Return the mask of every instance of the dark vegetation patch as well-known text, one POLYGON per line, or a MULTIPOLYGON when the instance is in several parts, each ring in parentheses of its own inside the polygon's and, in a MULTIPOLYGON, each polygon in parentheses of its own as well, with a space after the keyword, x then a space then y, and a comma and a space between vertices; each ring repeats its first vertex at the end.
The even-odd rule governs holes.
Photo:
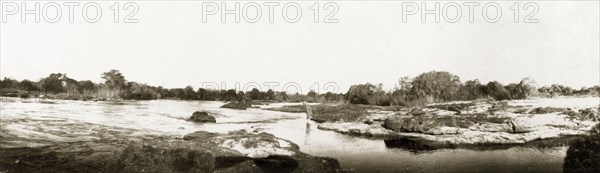
POLYGON ((578 139, 570 143, 569 147, 566 153, 563 166, 564 172, 569 173, 600 172, 600 124, 598 124, 591 130, 589 135, 578 139))

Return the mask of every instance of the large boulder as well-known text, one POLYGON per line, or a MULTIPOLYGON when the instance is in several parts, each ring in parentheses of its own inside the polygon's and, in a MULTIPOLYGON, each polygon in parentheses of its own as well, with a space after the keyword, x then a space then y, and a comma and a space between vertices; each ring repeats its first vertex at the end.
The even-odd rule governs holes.
POLYGON ((212 123, 216 123, 216 118, 210 115, 206 112, 201 111, 197 111, 193 113, 193 114, 190 118, 191 121, 203 123, 209 122, 212 123))

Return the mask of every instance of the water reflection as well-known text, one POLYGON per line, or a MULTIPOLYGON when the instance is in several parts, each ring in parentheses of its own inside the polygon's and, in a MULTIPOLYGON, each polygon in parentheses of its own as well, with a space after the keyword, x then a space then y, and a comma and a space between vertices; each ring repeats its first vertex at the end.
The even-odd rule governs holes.
POLYGON ((425 142, 420 141, 407 138, 399 138, 397 139, 388 139, 384 140, 385 146, 388 148, 396 148, 403 149, 407 150, 411 152, 418 153, 427 151, 431 151, 436 149, 437 148, 425 142))
POLYGON ((309 143, 309 138, 311 129, 310 127, 310 123, 307 122, 306 125, 305 131, 306 131, 305 135, 305 139, 304 143, 305 145, 309 143))
POLYGON ((571 143, 580 139, 581 139, 581 136, 565 136, 560 138, 555 138, 540 140, 534 140, 524 144, 467 144, 459 145, 447 143, 438 143, 429 141, 425 141, 421 139, 415 138, 406 137, 404 138, 386 139, 384 141, 386 148, 393 149, 401 149, 409 151, 418 154, 435 150, 448 149, 457 149, 482 150, 507 150, 516 147, 536 149, 541 151, 558 147, 562 147, 567 146, 571 143))

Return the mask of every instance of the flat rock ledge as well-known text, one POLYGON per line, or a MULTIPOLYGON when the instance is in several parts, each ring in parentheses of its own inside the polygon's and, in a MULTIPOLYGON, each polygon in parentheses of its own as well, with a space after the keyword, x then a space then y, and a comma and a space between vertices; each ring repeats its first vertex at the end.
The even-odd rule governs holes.
POLYGON ((334 131, 345 134, 386 139, 407 138, 433 143, 452 145, 478 145, 511 144, 523 144, 534 141, 555 138, 586 135, 598 122, 600 108, 596 107, 574 110, 566 108, 557 109, 553 108, 514 107, 508 106, 498 109, 496 103, 492 104, 486 103, 469 103, 462 107, 438 105, 429 106, 422 111, 413 109, 396 111, 378 110, 369 110, 369 114, 356 121, 346 122, 341 121, 333 122, 323 122, 318 124, 318 129, 334 131), (452 111, 444 110, 449 107, 458 110, 452 111), (419 112, 418 117, 412 112, 419 112))

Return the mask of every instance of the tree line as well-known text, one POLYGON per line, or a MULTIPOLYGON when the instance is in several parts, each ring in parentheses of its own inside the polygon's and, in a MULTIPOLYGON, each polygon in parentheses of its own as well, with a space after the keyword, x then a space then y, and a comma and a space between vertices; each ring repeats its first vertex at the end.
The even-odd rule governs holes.
POLYGON ((482 85, 478 79, 461 82, 459 77, 448 72, 440 71, 434 71, 423 73, 413 78, 402 77, 394 89, 385 91, 382 84, 362 84, 352 85, 348 91, 342 94, 329 92, 321 94, 311 91, 304 95, 298 93, 290 94, 271 90, 261 91, 255 88, 247 92, 237 91, 233 89, 226 90, 194 89, 191 85, 183 88, 167 88, 127 81, 121 72, 117 70, 111 70, 101 74, 102 83, 95 83, 89 80, 75 80, 62 73, 53 73, 37 81, 25 80, 19 81, 8 78, 0 79, 0 95, 4 96, 27 97, 36 97, 40 95, 62 99, 88 100, 92 99, 105 100, 116 100, 120 99, 137 100, 169 99, 192 100, 227 101, 261 100, 276 101, 297 101, 345 103, 387 106, 391 105, 408 106, 421 105, 436 102, 484 99, 490 98, 498 100, 525 99, 531 96, 544 97, 580 95, 599 95, 600 89, 598 85, 589 88, 573 89, 567 86, 555 84, 538 88, 533 80, 525 78, 518 82, 505 85, 495 80, 482 85))
POLYGON ((578 90, 563 85, 555 84, 538 88, 536 82, 529 78, 523 78, 520 82, 504 85, 497 81, 492 81, 482 85, 478 79, 461 82, 459 77, 448 72, 440 71, 431 71, 419 75, 413 78, 405 77, 400 78, 399 82, 393 90, 389 91, 384 91, 381 84, 377 85, 368 83, 364 84, 353 85, 345 95, 345 99, 350 103, 357 104, 363 104, 387 106, 392 105, 408 106, 421 105, 429 103, 451 101, 484 99, 491 98, 497 100, 526 99, 532 96, 541 97, 584 95, 600 95, 600 86, 598 85, 588 88, 584 87, 578 90))
MULTIPOLYGON (((284 92, 276 92, 270 89, 266 91, 261 91, 255 88, 247 92, 237 91, 233 89, 225 90, 213 90, 201 88, 196 90, 191 86, 187 86, 183 88, 165 88, 161 86, 152 86, 131 81, 127 81, 121 72, 117 70, 111 70, 101 74, 102 83, 97 83, 87 80, 75 80, 62 73, 53 73, 37 81, 33 81, 25 79, 21 81, 9 78, 0 79, 0 95, 26 98, 40 96, 62 99, 87 100, 93 99, 104 100, 117 100, 121 99, 132 100, 176 99, 183 100, 231 101, 257 100, 278 101, 319 101, 319 97, 316 92, 311 91, 306 95, 302 95, 298 93, 290 95, 284 92)), ((321 96, 321 101, 333 100, 336 94, 326 93, 321 96)))

